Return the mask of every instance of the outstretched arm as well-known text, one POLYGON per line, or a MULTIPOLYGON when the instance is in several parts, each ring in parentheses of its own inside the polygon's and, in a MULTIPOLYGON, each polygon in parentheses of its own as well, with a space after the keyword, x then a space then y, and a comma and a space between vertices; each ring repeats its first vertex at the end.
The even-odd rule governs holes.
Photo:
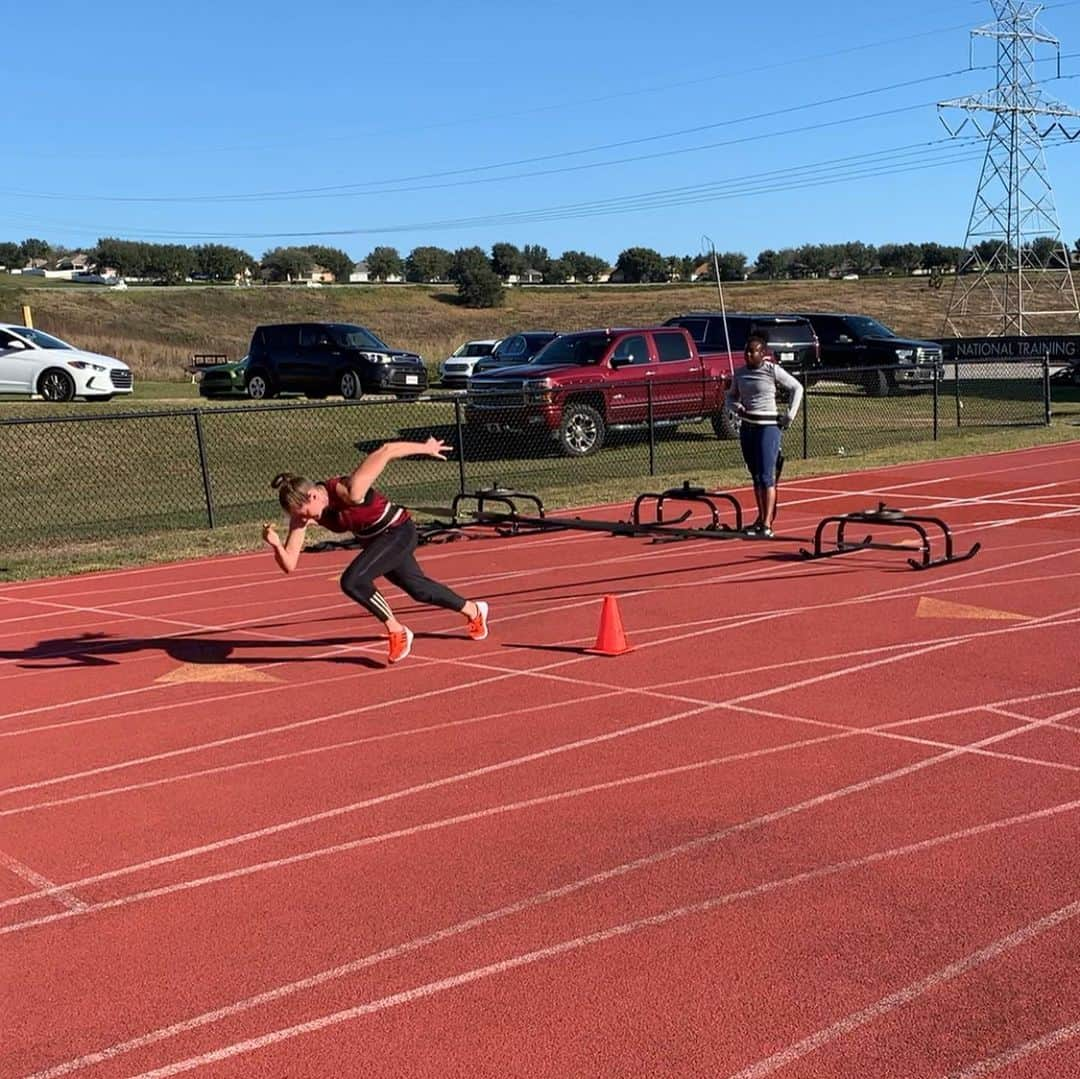
POLYGON ((398 441, 386 443, 370 453, 351 474, 344 485, 349 499, 355 503, 361 503, 386 466, 391 461, 411 456, 426 456, 444 460, 452 448, 440 439, 432 437, 423 442, 398 441))
POLYGON ((263 538, 271 547, 276 562, 281 570, 287 574, 295 570, 304 544, 306 529, 309 522, 291 518, 289 530, 285 542, 281 540, 273 523, 265 523, 263 529, 263 538))

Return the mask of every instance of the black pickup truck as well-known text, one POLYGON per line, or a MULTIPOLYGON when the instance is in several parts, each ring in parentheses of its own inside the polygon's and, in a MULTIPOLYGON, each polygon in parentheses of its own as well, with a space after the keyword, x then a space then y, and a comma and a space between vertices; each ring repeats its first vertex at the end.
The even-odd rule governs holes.
POLYGON ((943 356, 942 345, 933 341, 902 338, 873 318, 864 315, 812 312, 798 312, 813 325, 820 347, 820 366, 816 377, 833 377, 861 385, 871 396, 886 396, 900 386, 930 386, 941 373, 943 356))

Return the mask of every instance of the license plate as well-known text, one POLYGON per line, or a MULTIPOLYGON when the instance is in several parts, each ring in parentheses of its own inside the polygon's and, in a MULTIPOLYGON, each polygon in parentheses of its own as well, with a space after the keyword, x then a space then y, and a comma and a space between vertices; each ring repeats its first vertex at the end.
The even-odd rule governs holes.
POLYGON ((793 362, 795 357, 794 352, 786 351, 780 353, 781 362, 793 362))
POLYGON ((414 385, 418 384, 419 378, 417 375, 405 375, 405 381, 407 385, 414 385))

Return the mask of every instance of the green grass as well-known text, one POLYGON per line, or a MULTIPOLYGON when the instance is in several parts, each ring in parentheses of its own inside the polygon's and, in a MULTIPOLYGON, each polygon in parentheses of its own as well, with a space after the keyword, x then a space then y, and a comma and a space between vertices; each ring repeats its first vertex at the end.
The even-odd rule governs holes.
MULTIPOLYGON (((134 288, 124 291, 0 276, 0 321, 21 321, 21 303, 31 304, 35 324, 77 345, 117 357, 131 365, 139 381, 185 381, 184 368, 193 352, 221 353, 238 359, 246 351, 254 326, 266 322, 330 320, 364 323, 394 346, 418 351, 432 367, 465 340, 502 336, 517 330, 548 327, 564 331, 611 325, 640 325, 659 322, 687 310, 716 307, 719 299, 714 285, 580 286, 506 289, 505 306, 489 310, 460 307, 451 286, 361 285, 322 288, 187 286, 134 288)), ((878 318, 901 334, 936 337, 941 334, 949 290, 929 290, 925 278, 872 279, 857 281, 736 282, 724 287, 728 310, 756 311, 805 309, 858 311, 878 318)), ((1071 332, 1066 320, 1062 319, 1061 332, 1071 332)))
MULTIPOLYGON (((216 528, 209 529, 190 398, 176 398, 177 410, 154 405, 154 417, 65 424, 0 425, 0 460, 19 461, 20 482, 39 495, 34 512, 0 521, 3 581, 258 548, 258 523, 281 516, 268 485, 272 474, 287 469, 322 478, 349 469, 361 454, 386 439, 436 434, 457 443, 453 405, 445 401, 382 402, 264 410, 242 401, 239 406, 198 411, 216 507, 216 528)), ((802 461, 800 425, 786 434, 787 477, 1006 449, 1080 438, 1080 389, 1056 390, 1053 426, 954 427, 942 393, 940 439, 932 441, 932 396, 924 392, 878 400, 840 387, 814 388, 808 396, 811 460, 802 461)), ((515 446, 467 432, 466 491, 495 483, 539 493, 552 509, 621 500, 689 479, 717 487, 743 484, 744 471, 737 443, 716 441, 708 424, 687 424, 655 441, 655 474, 650 475, 648 438, 640 434, 615 438, 597 455, 573 461, 551 452, 548 441, 515 446)), ((458 484, 458 463, 412 460, 395 463, 384 484, 397 499, 445 517, 458 484)), ((990 408, 998 419, 1009 419, 1001 384, 993 384, 979 397, 965 388, 965 419, 990 408)), ((1022 402, 1023 413, 1030 421, 1034 402, 1022 402)))

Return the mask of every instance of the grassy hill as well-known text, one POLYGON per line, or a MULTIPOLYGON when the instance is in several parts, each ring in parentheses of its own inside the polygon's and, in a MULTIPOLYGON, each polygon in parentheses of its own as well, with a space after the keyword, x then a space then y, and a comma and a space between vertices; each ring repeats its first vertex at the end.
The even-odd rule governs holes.
MULTIPOLYGON (((351 321, 368 326, 394 346, 418 351, 433 365, 466 339, 492 337, 527 328, 570 330, 601 326, 655 323, 687 310, 717 307, 716 285, 598 286, 508 288, 505 307, 479 311, 461 307, 451 286, 254 287, 242 290, 227 286, 134 287, 122 292, 89 286, 34 287, 0 274, 0 321, 21 322, 21 304, 30 304, 35 325, 85 348, 119 357, 132 365, 139 380, 184 379, 183 366, 192 352, 220 352, 238 359, 246 350, 253 327, 264 322, 318 320, 351 321)), ((925 278, 836 281, 749 282, 724 286, 728 310, 769 311, 808 309, 854 311, 879 318, 899 333, 917 336, 939 336, 949 289, 931 290, 925 278)))

